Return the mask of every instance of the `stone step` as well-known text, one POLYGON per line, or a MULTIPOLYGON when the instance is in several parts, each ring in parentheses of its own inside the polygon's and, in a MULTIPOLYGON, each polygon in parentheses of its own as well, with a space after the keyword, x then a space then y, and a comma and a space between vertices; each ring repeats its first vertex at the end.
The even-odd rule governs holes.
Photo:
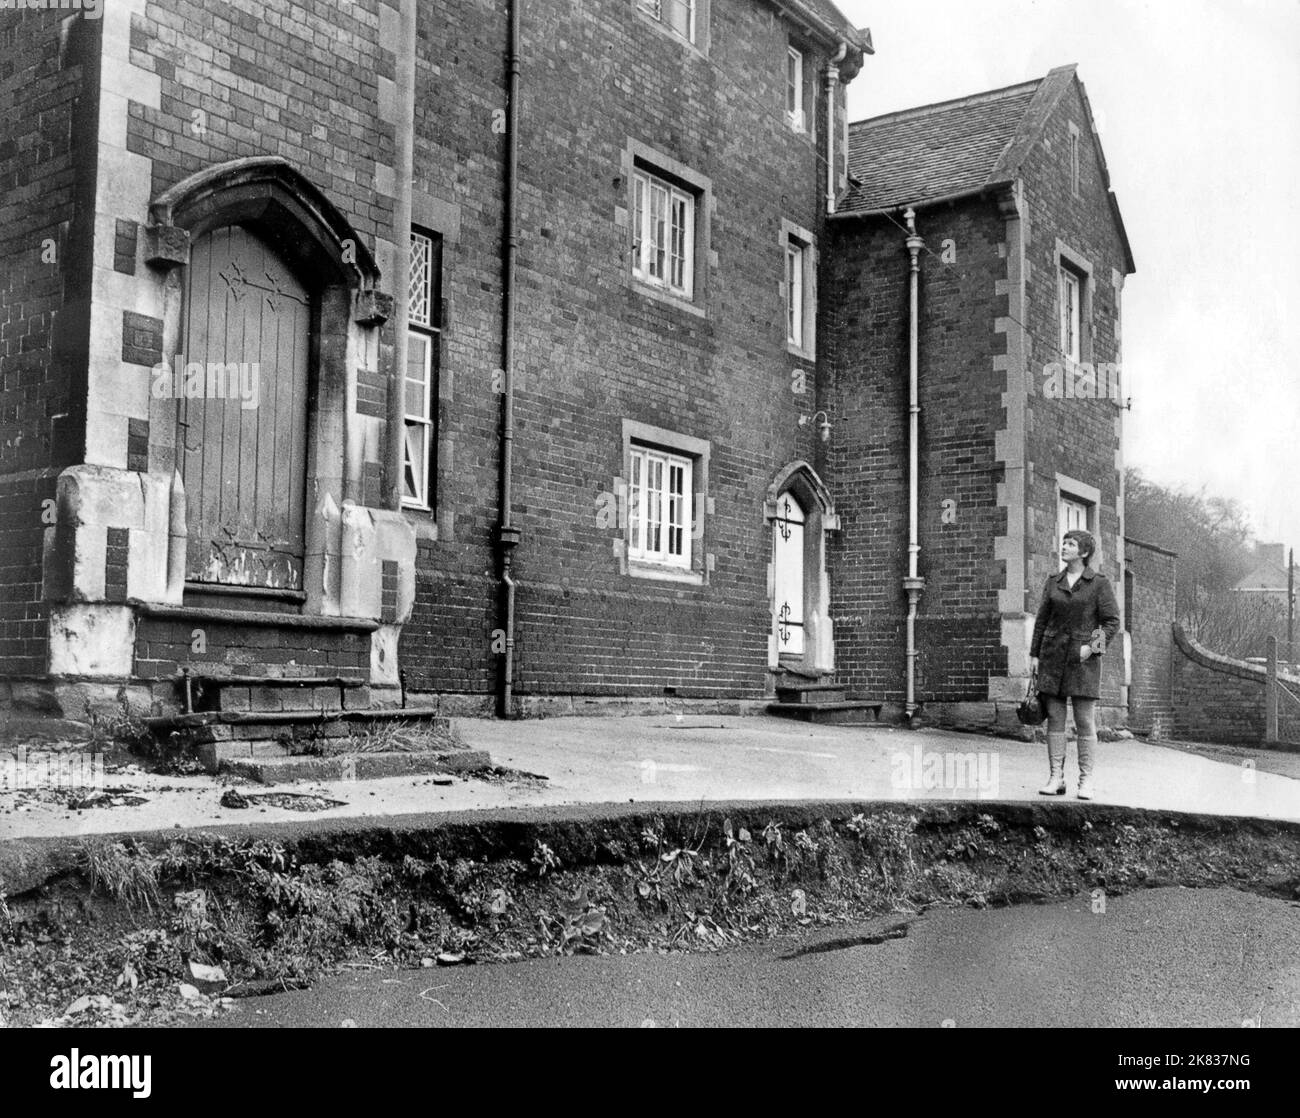
POLYGON ((847 699, 847 685, 827 682, 825 683, 786 683, 777 685, 776 690, 778 700, 782 702, 806 703, 827 702, 841 702, 847 699))
POLYGON ((224 740, 205 742, 197 745, 195 751, 204 768, 209 772, 218 772, 223 762, 237 760, 273 760, 282 759, 291 755, 291 747, 279 740, 224 740))
MULTIPOLYGON (((188 693, 194 704, 195 712, 277 712, 359 710, 368 708, 372 699, 367 679, 330 676, 295 677, 190 675, 188 679, 188 693)), ((179 676, 178 683, 184 689, 187 679, 179 676)))
POLYGON ((878 721, 883 704, 871 701, 831 701, 827 702, 778 702, 768 704, 766 709, 770 714, 821 724, 866 725, 878 721), (869 711, 871 715, 870 721, 866 716, 869 711))
POLYGON ((443 751, 361 753, 344 754, 332 757, 298 756, 275 758, 231 758, 220 762, 218 771, 233 773, 264 784, 275 784, 303 781, 317 782, 368 779, 434 773, 468 773, 491 768, 491 757, 486 751, 459 749, 443 751))
POLYGON ((145 724, 170 754, 197 756, 207 770, 215 772, 223 758, 240 759, 269 755, 270 745, 280 746, 280 756, 346 751, 348 739, 370 726, 391 725, 416 727, 443 733, 450 731, 450 720, 432 708, 407 708, 383 710, 348 711, 202 712, 148 719, 145 724), (249 753, 245 747, 257 744, 262 754, 249 753))

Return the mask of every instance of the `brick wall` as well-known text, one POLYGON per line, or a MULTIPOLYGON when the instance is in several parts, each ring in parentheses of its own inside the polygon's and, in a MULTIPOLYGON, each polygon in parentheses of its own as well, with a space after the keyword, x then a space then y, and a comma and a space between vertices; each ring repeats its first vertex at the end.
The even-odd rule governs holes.
POLYGON ((67 11, 6 11, 0 23, 0 258, 5 262, 0 274, 0 675, 39 674, 45 670, 48 615, 41 590, 44 501, 53 501, 58 470, 79 458, 84 420, 89 266, 86 247, 92 219, 98 22, 70 16, 67 11))
MULTIPOLYGON (((1006 674, 997 592, 1004 582, 1003 561, 994 558, 993 539, 1006 531, 1005 512, 997 507, 997 487, 1004 469, 995 461, 995 432, 1005 424, 1000 398, 1006 374, 993 372, 993 355, 1005 352, 1005 337, 994 332, 994 319, 1006 313, 1006 296, 995 291, 1007 268, 1000 250, 1006 226, 991 201, 921 211, 916 224, 928 247, 921 255, 920 308, 920 414, 919 571, 927 579, 918 612, 918 698, 939 703, 987 699, 990 674, 1006 674), (957 257, 947 264, 940 255, 945 241, 952 240, 957 257)), ((906 597, 901 580, 907 569, 908 258, 904 229, 887 219, 838 222, 823 281, 829 379, 825 399, 835 424, 826 465, 843 528, 833 539, 830 571, 839 673, 852 689, 889 702, 904 697, 906 597)))
MULTIPOLYGON (((762 506, 768 482, 792 459, 816 457, 815 432, 798 417, 814 410, 812 364, 789 355, 784 340, 782 218, 819 235, 824 174, 818 152, 824 133, 794 134, 782 113, 786 30, 769 9, 750 0, 713 0, 708 56, 655 27, 626 0, 577 5, 548 0, 527 5, 523 19, 514 514, 524 536, 515 558, 518 582, 517 691, 522 697, 558 694, 663 695, 664 689, 753 696, 762 694, 769 626, 766 574, 771 544, 762 506), (598 519, 602 494, 613 494, 622 475, 624 419, 709 442, 712 509, 695 546, 715 559, 704 586, 656 582, 623 573, 615 546, 619 528, 598 519), (695 313, 647 295, 630 276, 626 153, 631 140, 645 144, 712 182, 710 237, 695 313), (807 369, 809 390, 802 398, 791 392, 792 368, 807 369)), ((490 691, 497 661, 489 646, 498 619, 492 534, 497 520, 500 334, 502 136, 492 129, 493 111, 503 106, 504 5, 449 2, 421 5, 417 87, 416 188, 460 224, 443 232, 445 313, 438 512, 421 516, 431 537, 421 542, 415 611, 402 633, 401 658, 409 689, 490 691)), ((826 59, 805 44, 808 79, 826 59)))
MULTIPOLYGON (((1266 733, 1266 674, 1264 668, 1218 655, 1200 645, 1175 624, 1173 628, 1174 644, 1173 671, 1174 735, 1187 740, 1257 745, 1264 742, 1266 733)), ((1279 704, 1279 736, 1285 741, 1300 743, 1300 718, 1296 718, 1296 704, 1283 696, 1279 704)), ((1290 692, 1300 697, 1300 677, 1283 677, 1282 681, 1290 692)))
POLYGON ((395 56, 379 47, 379 9, 387 4, 332 4, 306 9, 287 0, 230 0, 217 6, 198 0, 162 0, 131 20, 131 63, 160 75, 162 92, 160 109, 132 102, 126 148, 152 160, 154 195, 196 171, 235 158, 274 154, 287 158, 321 188, 369 242, 391 227, 392 195, 376 188, 375 162, 393 163, 394 128, 378 118, 379 80, 394 78, 395 56))
POLYGON ((1173 727, 1172 675, 1174 651, 1172 629, 1176 611, 1176 556, 1167 550, 1129 538, 1125 542, 1126 594, 1126 620, 1131 642, 1131 669, 1129 693, 1129 728, 1148 733, 1159 719, 1166 728, 1173 727))
POLYGON ((367 680, 370 672, 370 639, 368 631, 341 631, 319 627, 310 628, 236 624, 215 620, 198 621, 147 617, 140 620, 136 631, 134 675, 143 680, 165 680, 175 678, 183 665, 196 674, 217 676, 264 675, 273 678, 330 677, 367 680))

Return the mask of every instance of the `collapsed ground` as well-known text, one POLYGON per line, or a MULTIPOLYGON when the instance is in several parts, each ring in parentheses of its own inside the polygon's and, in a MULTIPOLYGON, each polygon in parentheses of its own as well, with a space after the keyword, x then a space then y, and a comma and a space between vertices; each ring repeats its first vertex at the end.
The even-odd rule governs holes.
POLYGON ((930 804, 739 805, 711 810, 594 809, 574 818, 523 817, 392 827, 289 828, 266 834, 164 833, 123 841, 100 839, 63 847, 41 886, 0 901, 0 1017, 6 1025, 161 1024, 220 1013, 238 996, 305 986, 323 974, 352 965, 424 966, 503 962, 542 955, 670 950, 715 951, 746 941, 942 905, 998 905, 1045 901, 1097 890, 1112 895, 1152 886, 1231 887, 1291 900, 1300 899, 1300 827, 1288 824, 1086 805, 930 804))

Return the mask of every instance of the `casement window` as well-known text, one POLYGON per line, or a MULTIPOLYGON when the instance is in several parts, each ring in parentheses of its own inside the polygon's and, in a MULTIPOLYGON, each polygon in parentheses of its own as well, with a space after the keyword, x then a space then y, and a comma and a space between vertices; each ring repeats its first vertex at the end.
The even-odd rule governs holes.
POLYGON ((793 47, 788 47, 786 59, 786 86, 785 109, 788 121, 795 130, 802 131, 805 126, 803 106, 803 53, 793 47))
POLYGON ((1060 264, 1059 269, 1059 344, 1062 355, 1070 362, 1077 363, 1082 360, 1082 342, 1084 287, 1084 277, 1065 264, 1060 264))
POLYGON ((787 341, 794 346, 802 348, 804 340, 804 287, 803 280, 805 247, 797 241, 788 240, 786 246, 787 341))
POLYGON ((637 0, 637 4, 641 11, 690 43, 696 43, 697 0, 637 0))
POLYGON ((694 285, 695 217, 696 195, 638 166, 633 173, 632 223, 633 227, 632 264, 635 277, 645 283, 661 287, 685 299, 693 298, 694 285))
POLYGON ((784 263, 781 285, 784 297, 787 351, 794 355, 811 359, 815 356, 816 284, 814 239, 809 231, 782 218, 780 237, 784 263))
POLYGON ((630 560, 691 569, 693 490, 693 464, 692 459, 634 443, 630 449, 630 479, 628 489, 627 553, 630 560))
POLYGON ((408 341, 407 364, 403 381, 404 397, 403 506, 432 510, 435 502, 435 438, 437 377, 441 328, 441 284, 442 244, 440 235, 413 230, 411 234, 408 300, 408 341))

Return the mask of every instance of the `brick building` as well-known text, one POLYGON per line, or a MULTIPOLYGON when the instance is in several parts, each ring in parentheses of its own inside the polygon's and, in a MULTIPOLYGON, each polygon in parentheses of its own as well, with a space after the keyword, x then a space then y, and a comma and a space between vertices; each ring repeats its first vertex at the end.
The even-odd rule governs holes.
MULTIPOLYGON (((906 707, 924 702, 927 715, 960 726, 1015 726, 1014 708, 1025 692, 1033 619, 1045 577, 1059 569, 1059 536, 1070 527, 1085 527, 1099 539, 1095 565, 1120 589, 1123 565, 1121 400, 1119 391, 1120 293, 1134 265, 1085 93, 1071 66, 1021 85, 859 122, 849 130, 850 171, 856 181, 832 219, 821 287, 827 352, 821 392, 838 423, 823 462, 844 526, 831 548, 829 567, 839 671, 852 687, 906 707), (917 493, 909 482, 910 361, 915 348, 917 493), (914 596, 914 695, 906 695, 908 597, 914 596), (916 276, 916 311, 909 304, 913 266, 916 276)), ((1124 717, 1127 651, 1103 660, 1102 718, 1114 722, 1124 717)))
MULTIPOLYGON (((925 249, 919 250, 920 550, 916 700, 957 721, 1013 692, 1023 675, 1029 616, 1059 521, 1097 530, 1108 574, 1122 562, 1119 411, 1078 368, 1118 362, 1119 287, 1132 266, 1082 88, 1069 69, 1006 91, 848 127, 843 94, 873 49, 828 0, 436 0, 342 0, 304 8, 284 0, 90 0, 0 13, 0 546, 0 712, 15 733, 38 719, 64 733, 108 712, 301 715, 319 709, 541 713, 605 704, 760 709, 781 681, 839 675, 860 696, 904 707, 907 536, 908 206, 925 249), (932 129, 954 157, 927 163, 932 129)), ((1123 703, 1117 657, 1106 694, 1123 703)))

